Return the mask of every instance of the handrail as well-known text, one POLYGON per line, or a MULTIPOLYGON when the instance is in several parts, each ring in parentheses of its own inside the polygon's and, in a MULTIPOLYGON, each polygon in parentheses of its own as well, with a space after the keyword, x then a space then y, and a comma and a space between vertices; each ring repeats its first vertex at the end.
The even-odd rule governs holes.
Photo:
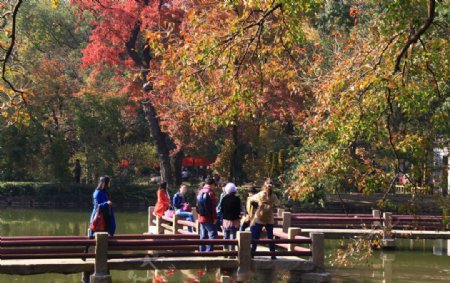
POLYGON ((1 246, 4 247, 16 247, 39 246, 95 246, 97 241, 93 240, 41 240, 19 241, 5 241, 1 240, 1 246))
POLYGON ((77 258, 81 259, 88 258, 93 258, 95 257, 95 253, 67 253, 61 254, 57 253, 53 254, 49 253, 50 254, 38 254, 35 253, 31 254, 1 254, 0 257, 3 260, 10 260, 15 259, 13 260, 24 259, 72 259, 77 258))
POLYGON ((258 256, 311 256, 313 255, 311 251, 273 251, 275 252, 267 251, 256 251, 251 253, 253 254, 251 255, 258 256))
MULTIPOLYGON (((236 256, 238 255, 238 251, 220 251, 204 252, 200 252, 196 251, 194 252, 164 252, 156 253, 157 257, 209 257, 236 256)), ((136 258, 142 258, 151 257, 152 255, 147 253, 141 254, 119 254, 115 253, 113 254, 108 254, 108 259, 113 259, 136 258)))
POLYGON ((252 240, 251 243, 258 244, 272 244, 270 243, 279 244, 311 244, 312 242, 310 238, 306 239, 299 238, 301 239, 264 239, 252 240))
POLYGON ((196 228, 196 223, 186 220, 178 220, 177 223, 181 225, 191 227, 196 228))
MULTIPOLYGON (((1 236, 0 241, 24 241, 45 240, 93 240, 86 236, 1 236)), ((117 234, 108 238, 113 239, 167 239, 186 238, 187 235, 169 234, 117 234)), ((199 235, 189 235, 187 237, 195 239, 195 238, 199 238, 199 235)))
POLYGON ((176 247, 174 246, 197 245, 235 245, 239 242, 237 240, 227 239, 194 239, 172 240, 120 240, 110 239, 108 242, 110 246, 150 246, 148 247, 157 246, 171 246, 176 247))
POLYGON ((46 253, 44 254, 51 253, 71 253, 84 252, 86 248, 77 247, 79 248, 38 248, 40 249, 32 248, 3 248, 3 246, 0 253, 1 255, 12 254, 25 254, 42 253, 46 253))

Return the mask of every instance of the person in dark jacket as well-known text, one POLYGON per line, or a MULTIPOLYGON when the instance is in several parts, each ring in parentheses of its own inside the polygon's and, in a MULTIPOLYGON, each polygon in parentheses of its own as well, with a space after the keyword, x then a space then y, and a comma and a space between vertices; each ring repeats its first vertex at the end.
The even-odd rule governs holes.
MULTIPOLYGON (((216 204, 214 190, 216 185, 214 180, 212 178, 208 178, 205 185, 199 192, 197 199, 197 209, 199 213, 198 219, 200 223, 200 239, 216 239, 218 235, 216 223, 217 219, 216 204), (203 194, 207 194, 210 201, 208 210, 210 214, 206 215, 201 215, 198 201, 200 196, 205 195, 203 194)), ((213 245, 199 245, 199 251, 213 251, 214 248, 213 245)))
MULTIPOLYGON (((236 234, 239 229, 240 223, 241 206, 241 202, 240 198, 236 195, 237 189, 234 183, 228 183, 225 187, 226 195, 224 196, 220 205, 220 209, 223 215, 223 225, 224 239, 236 239, 236 234)), ((234 250, 234 245, 225 245, 223 250, 234 250)))

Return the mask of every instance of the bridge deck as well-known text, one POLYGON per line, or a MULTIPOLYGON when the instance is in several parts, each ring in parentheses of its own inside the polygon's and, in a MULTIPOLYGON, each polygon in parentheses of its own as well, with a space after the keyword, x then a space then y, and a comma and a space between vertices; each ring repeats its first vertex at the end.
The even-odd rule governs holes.
MULTIPOLYGON (((150 256, 146 258, 124 259, 114 259, 108 260, 108 266, 110 270, 151 270, 176 269, 178 270, 189 269, 218 268, 235 269, 239 266, 238 260, 233 258, 215 257, 156 258, 150 256)), ((85 272, 94 272, 94 259, 88 259, 84 262, 80 259, 40 259, 36 260, 0 260, 0 274, 6 274, 27 275, 47 273, 60 273, 65 274, 85 272)), ((252 261, 252 265, 254 269, 276 269, 306 271, 311 271, 315 268, 312 262, 298 257, 288 256, 281 256, 276 260, 272 260, 268 257, 256 256, 252 261)), ((268 251, 267 247, 258 247, 257 251, 268 251)))
MULTIPOLYGON (((174 268, 179 269, 199 269, 207 267, 210 268, 238 268, 238 261, 234 259, 220 258, 215 257, 207 258, 190 258, 147 258, 125 259, 113 259, 108 261, 108 266, 110 270, 139 270, 170 269, 174 268)), ((42 260, 2 260, 0 264, 0 273, 7 274, 27 275, 47 273, 60 273, 64 274, 86 272, 94 272, 94 260, 89 259, 85 261, 78 259, 44 259, 42 260)))

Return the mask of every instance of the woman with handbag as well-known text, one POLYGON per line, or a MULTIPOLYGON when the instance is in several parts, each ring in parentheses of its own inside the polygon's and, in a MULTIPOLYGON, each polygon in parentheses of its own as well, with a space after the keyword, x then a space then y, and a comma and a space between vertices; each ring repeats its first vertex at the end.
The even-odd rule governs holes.
POLYGON ((100 178, 100 179, 97 187, 93 194, 93 210, 91 214, 90 221, 89 229, 88 233, 90 238, 93 237, 95 232, 107 232, 110 236, 114 235, 116 227, 115 219, 111 201, 110 198, 109 189, 111 182, 110 178, 108 176, 104 176, 100 178))
POLYGON ((169 208, 170 204, 169 196, 167 190, 167 181, 166 183, 165 181, 160 183, 157 193, 157 201, 155 205, 154 215, 158 217, 162 217, 169 208))
MULTIPOLYGON (((186 196, 188 188, 186 185, 181 185, 179 192, 174 195, 173 200, 173 206, 175 210, 175 215, 179 215, 189 221, 194 222, 195 222, 191 207, 188 201, 186 196)), ((193 232, 192 226, 191 228, 189 225, 188 230, 189 232, 193 232)))
MULTIPOLYGON (((274 219, 273 211, 275 207, 280 205, 280 201, 278 199, 276 195, 272 190, 273 184, 270 179, 267 179, 263 186, 262 191, 251 197, 250 198, 250 202, 254 201, 258 203, 258 207, 256 211, 250 227, 252 236, 252 239, 256 240, 260 239, 260 235, 263 227, 265 227, 268 239, 273 239, 273 235, 274 219)), ((269 247, 271 252, 275 251, 275 245, 270 243, 269 247)), ((256 251, 257 244, 252 244, 252 252, 256 251)), ((276 259, 276 257, 272 255, 272 259, 276 259)))

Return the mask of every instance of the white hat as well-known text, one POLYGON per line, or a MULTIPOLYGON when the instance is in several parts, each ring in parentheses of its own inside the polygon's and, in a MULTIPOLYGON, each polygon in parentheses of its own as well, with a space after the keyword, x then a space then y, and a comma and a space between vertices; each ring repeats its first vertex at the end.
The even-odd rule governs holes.
POLYGON ((225 190, 227 194, 231 193, 235 193, 237 190, 236 185, 233 183, 227 183, 225 187, 225 190))

